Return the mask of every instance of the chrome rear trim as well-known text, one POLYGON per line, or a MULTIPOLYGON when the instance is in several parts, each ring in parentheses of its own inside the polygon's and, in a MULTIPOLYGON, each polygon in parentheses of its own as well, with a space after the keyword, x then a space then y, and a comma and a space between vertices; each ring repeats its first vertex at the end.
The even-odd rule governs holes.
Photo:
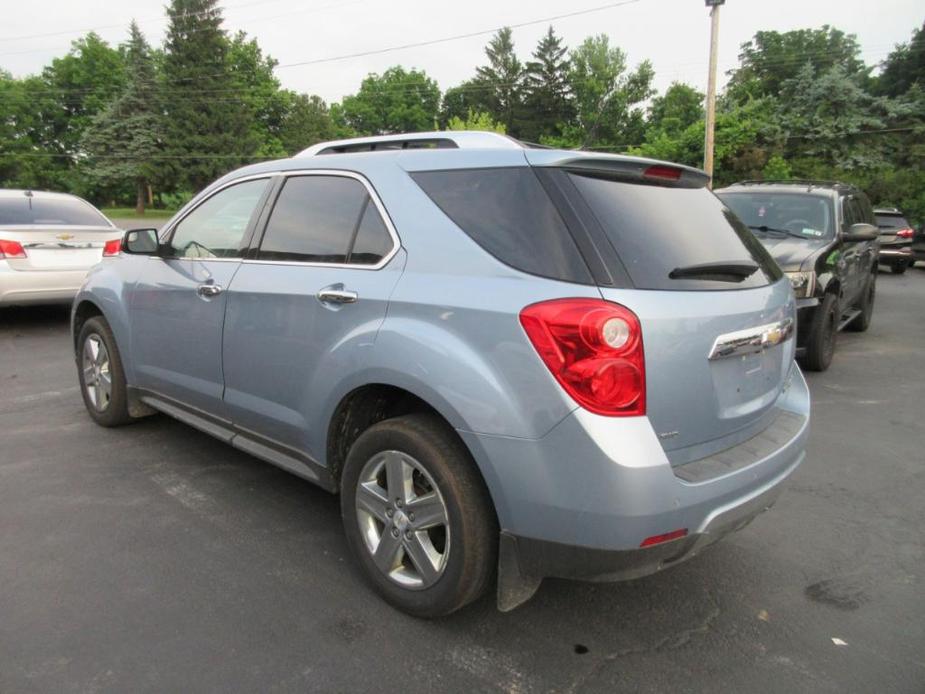
POLYGON ((717 337, 707 359, 711 360, 756 353, 782 343, 794 335, 794 324, 792 318, 789 317, 776 322, 725 334, 717 337))

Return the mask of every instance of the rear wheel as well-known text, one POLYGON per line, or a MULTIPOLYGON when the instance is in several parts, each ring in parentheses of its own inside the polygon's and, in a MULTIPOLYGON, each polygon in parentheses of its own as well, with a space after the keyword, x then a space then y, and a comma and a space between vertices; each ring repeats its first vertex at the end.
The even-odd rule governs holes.
POLYGON ((391 605, 418 617, 437 617, 451 613, 482 595, 490 584, 496 562, 498 530, 491 501, 473 461, 450 427, 433 415, 410 415, 378 422, 363 433, 352 446, 345 463, 341 483, 341 512, 349 547, 373 586, 391 605))
POLYGON ((876 291, 876 275, 872 273, 868 278, 868 281, 858 306, 861 313, 848 324, 847 328, 853 331, 860 332, 865 332, 869 327, 871 321, 876 291))
POLYGON ((901 274, 905 273, 908 266, 908 262, 902 261, 904 262, 899 262, 892 264, 891 269, 892 273, 897 274, 901 274))
POLYGON ((85 322, 78 336, 78 374, 81 391, 87 411, 97 424, 108 427, 118 426, 130 422, 133 418, 129 415, 126 383, 120 355, 113 334, 106 320, 101 316, 96 316, 85 322))
POLYGON ((809 333, 806 354, 803 361, 806 368, 812 371, 825 371, 830 365, 834 354, 839 317, 838 304, 837 298, 834 293, 830 293, 825 296, 814 317, 809 333))

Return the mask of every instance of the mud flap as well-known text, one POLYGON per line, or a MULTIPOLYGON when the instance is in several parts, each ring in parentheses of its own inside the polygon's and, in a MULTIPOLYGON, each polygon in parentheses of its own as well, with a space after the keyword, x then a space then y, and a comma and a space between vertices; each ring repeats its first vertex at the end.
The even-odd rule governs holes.
POLYGON ((534 595, 542 581, 542 577, 525 576, 522 572, 518 559, 517 543, 514 537, 502 532, 499 541, 499 550, 497 590, 497 606, 500 612, 509 612, 527 601, 534 595))

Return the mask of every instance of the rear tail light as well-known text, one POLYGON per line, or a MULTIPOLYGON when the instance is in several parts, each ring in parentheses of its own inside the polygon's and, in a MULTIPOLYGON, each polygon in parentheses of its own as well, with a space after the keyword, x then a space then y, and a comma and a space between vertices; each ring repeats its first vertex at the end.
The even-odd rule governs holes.
POLYGON ((897 237, 906 239, 909 238, 911 239, 914 235, 914 230, 910 228, 906 228, 898 231, 896 234, 897 237))
POLYGON ((24 249, 20 242, 0 239, 0 259, 5 258, 26 258, 26 254, 24 249))
POLYGON ((531 305, 521 310, 520 321, 532 344, 557 381, 576 402, 587 410, 606 416, 636 416, 645 414, 645 368, 641 328, 637 315, 623 306, 598 299, 576 299, 554 300, 531 305))
POLYGON ((644 177, 668 180, 679 180, 682 174, 682 170, 679 168, 663 165, 654 165, 648 167, 643 174, 644 177))
POLYGON ((103 249, 102 257, 111 257, 116 256, 119 254, 121 247, 121 239, 113 239, 106 242, 103 249))

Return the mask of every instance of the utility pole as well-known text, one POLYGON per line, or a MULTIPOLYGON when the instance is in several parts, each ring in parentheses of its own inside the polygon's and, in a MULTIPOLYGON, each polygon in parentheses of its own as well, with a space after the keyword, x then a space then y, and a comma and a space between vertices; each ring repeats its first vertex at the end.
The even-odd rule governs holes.
POLYGON ((708 85, 706 101, 705 139, 704 164, 703 168, 710 178, 708 185, 712 190, 713 184, 715 110, 717 58, 720 6, 724 4, 725 0, 705 0, 706 6, 711 7, 711 33, 708 85))

